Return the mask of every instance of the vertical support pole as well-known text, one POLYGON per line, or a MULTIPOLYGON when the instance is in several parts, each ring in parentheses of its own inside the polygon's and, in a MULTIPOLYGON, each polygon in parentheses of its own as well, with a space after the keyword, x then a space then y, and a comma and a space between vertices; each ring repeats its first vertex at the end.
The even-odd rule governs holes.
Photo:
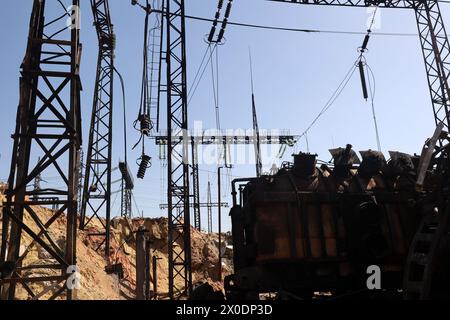
POLYGON ((150 269, 151 249, 150 242, 147 238, 145 244, 145 300, 149 300, 151 299, 150 294, 150 282, 151 278, 150 269))
POLYGON ((219 244, 218 261, 218 281, 222 281, 222 248, 221 227, 221 172, 222 166, 219 166, 218 169, 218 240, 219 244))
POLYGON ((136 300, 145 300, 146 294, 146 244, 145 229, 140 227, 136 234, 136 300))
MULTIPOLYGON (((208 181, 207 196, 207 211, 208 229, 208 233, 212 233, 212 208, 211 189, 211 185, 210 181, 208 181)), ((219 205, 220 207, 220 202, 219 205)))
POLYGON ((198 145, 195 137, 191 137, 192 149, 192 170, 193 192, 193 198, 194 220, 194 228, 200 231, 201 229, 201 216, 200 201, 199 178, 198 152, 198 145))
POLYGON ((153 283, 153 287, 154 291, 153 298, 156 299, 158 294, 158 290, 157 273, 157 260, 159 260, 156 255, 153 255, 152 260, 152 267, 153 283))

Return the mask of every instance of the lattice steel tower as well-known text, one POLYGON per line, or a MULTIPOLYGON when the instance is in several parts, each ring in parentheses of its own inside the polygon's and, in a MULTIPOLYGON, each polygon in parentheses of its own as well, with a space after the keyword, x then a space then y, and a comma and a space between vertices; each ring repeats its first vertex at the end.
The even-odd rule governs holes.
POLYGON ((43 0, 34 0, 30 22, 28 42, 25 57, 21 66, 20 89, 20 97, 16 121, 11 166, 3 212, 2 244, 0 255, 0 263, 7 262, 13 266, 13 273, 2 280, 2 299, 14 299, 16 292, 16 285, 20 284, 31 299, 65 297, 71 300, 73 287, 65 285, 71 271, 67 268, 76 264, 77 185, 78 181, 79 149, 81 142, 80 97, 81 87, 79 73, 81 50, 79 39, 79 0, 51 2, 43 0), (45 176, 58 176, 43 188, 34 191, 35 199, 31 198, 33 180, 40 175, 45 176), (28 255, 37 247, 48 255, 45 265, 41 261, 26 264, 28 255), (65 224, 65 237, 56 237, 52 231, 55 222, 65 224), (56 211, 51 211, 50 217, 35 211, 37 205, 49 207, 60 205, 56 211), (42 267, 55 270, 54 275, 42 275, 42 267), (32 283, 40 283, 43 290, 38 292, 32 283), (49 6, 54 6, 55 16, 47 10, 49 6))
POLYGON ((100 250, 103 246, 106 257, 109 255, 111 202, 111 180, 112 136, 113 92, 115 37, 111 20, 108 0, 91 0, 91 5, 94 18, 94 25, 97 32, 99 47, 97 69, 93 104, 86 161, 86 169, 84 179, 84 187, 81 211, 80 228, 84 229, 89 226, 92 221, 98 221, 102 231, 88 235, 102 238, 96 250, 100 250))

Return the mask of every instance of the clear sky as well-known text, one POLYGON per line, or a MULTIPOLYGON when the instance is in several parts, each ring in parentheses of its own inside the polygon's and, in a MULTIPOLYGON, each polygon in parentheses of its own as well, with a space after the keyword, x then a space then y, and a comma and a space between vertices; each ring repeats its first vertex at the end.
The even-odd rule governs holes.
MULTIPOLYGON (((302 133, 327 101, 357 57, 357 49, 362 43, 364 35, 349 35, 322 33, 300 33, 244 28, 230 25, 226 32, 227 42, 219 48, 219 100, 222 129, 251 128, 251 99, 248 52, 250 46, 253 58, 254 80, 259 126, 265 129, 289 129, 293 134, 302 133)), ((375 101, 382 148, 387 157, 389 149, 411 153, 419 153, 425 139, 433 133, 434 123, 420 44, 417 36, 372 36, 366 57, 376 77, 376 94, 375 101)), ((8 174, 12 142, 10 135, 13 131, 18 98, 19 67, 25 51, 32 0, 20 0, 3 2, 0 14, 0 38, 2 45, 0 64, 0 106, 2 113, 0 120, 0 179, 5 180, 8 174)), ((262 0, 235 0, 230 21, 297 28, 365 32, 368 16, 366 8, 343 8, 275 3, 262 0)), ((351 143, 355 150, 377 149, 370 103, 363 101, 359 78, 356 73, 339 99, 309 132, 309 150, 324 160, 331 159, 327 149, 351 143)), ((125 78, 126 85, 129 146, 133 145, 139 135, 130 125, 138 113, 142 61, 144 11, 130 5, 130 0, 110 0, 111 12, 117 36, 116 65, 125 78)), ((83 127, 86 147, 92 100, 97 53, 97 42, 88 0, 82 0, 81 40, 83 44, 83 51, 81 75, 84 89, 82 97, 83 127)), ((160 188, 167 171, 161 171, 157 147, 147 149, 153 159, 153 165, 143 180, 136 180, 135 198, 144 215, 153 217, 167 214, 159 210, 159 202, 167 202, 160 188)), ((208 68, 189 106, 189 124, 202 120, 203 129, 215 128, 214 100, 210 69, 208 68)), ((204 37, 210 30, 211 23, 187 20, 187 37, 188 81, 191 85, 206 48, 204 37)), ((381 9, 379 32, 417 34, 417 29, 413 12, 409 10, 381 9)), ((114 167, 123 155, 121 91, 116 80, 114 122, 114 167)), ((215 15, 217 0, 190 0, 186 2, 186 14, 210 18, 215 15)), ((208 179, 212 182, 213 200, 217 198, 215 165, 200 165, 201 200, 206 202, 206 187, 208 179)), ((254 176, 254 165, 238 165, 229 173, 235 176, 254 176)), ((229 177, 223 176, 223 200, 231 203, 229 177)), ((300 140, 295 148, 287 151, 283 160, 289 160, 293 152, 306 151, 305 140, 300 140)), ((450 5, 441 4, 447 29, 450 28, 450 5)), ((129 162, 136 173, 135 159, 140 156, 138 150, 129 151, 129 162)), ((113 194, 113 214, 119 214, 120 198, 113 194)), ((264 166, 266 171, 274 159, 264 157, 264 166)), ((203 225, 206 226, 206 212, 202 211, 203 225)), ((113 180, 119 179, 119 173, 115 170, 113 180)), ((224 218, 225 227, 229 228, 228 218, 224 218)), ((253 150, 249 147, 246 152, 252 156, 253 150)), ((114 184, 113 190, 119 190, 119 184, 114 184)))

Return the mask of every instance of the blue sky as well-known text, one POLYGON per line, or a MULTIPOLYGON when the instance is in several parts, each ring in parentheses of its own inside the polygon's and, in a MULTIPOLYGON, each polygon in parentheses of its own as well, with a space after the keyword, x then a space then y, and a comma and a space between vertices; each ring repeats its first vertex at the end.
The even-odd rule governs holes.
MULTIPOLYGON (((248 50, 252 50, 255 89, 259 126, 266 129, 289 129, 293 133, 301 133, 308 125, 324 105, 357 57, 357 49, 363 41, 363 35, 313 34, 251 29, 229 25, 226 32, 227 41, 219 50, 221 128, 251 128, 251 101, 248 50)), ((376 109, 383 152, 397 150, 410 153, 419 152, 425 139, 433 133, 434 123, 423 61, 418 36, 372 36, 366 57, 376 77, 376 109)), ((5 1, 0 12, 0 39, 3 44, 0 62, 0 96, 2 115, 0 119, 0 180, 8 176, 12 142, 10 135, 13 131, 18 98, 19 67, 25 51, 28 23, 32 0, 5 1)), ((351 143, 356 150, 376 149, 376 144, 370 104, 363 100, 358 75, 354 75, 345 91, 332 107, 309 132, 309 150, 324 160, 330 160, 328 149, 351 143)), ((366 8, 346 8, 307 6, 269 2, 261 0, 235 0, 230 20, 234 21, 286 27, 365 32, 368 16, 366 8)), ((131 124, 137 114, 139 103, 143 22, 144 18, 142 10, 132 6, 128 0, 110 0, 111 12, 117 36, 116 67, 123 73, 126 84, 129 145, 133 144, 139 137, 131 124)), ((83 44, 83 53, 81 73, 84 90, 82 94, 83 126, 86 146, 89 125, 97 54, 97 42, 88 0, 82 0, 81 40, 83 44)), ((144 215, 153 217, 167 214, 159 210, 158 205, 165 198, 161 194, 161 170, 156 146, 147 151, 153 158, 153 163, 144 180, 136 180, 135 198, 144 215)), ((189 106, 189 122, 202 121, 204 129, 215 128, 214 98, 209 67, 189 106)), ((210 31, 210 23, 187 20, 188 83, 191 84, 206 47, 204 36, 210 31)), ((413 12, 408 10, 381 9, 381 29, 377 32, 417 34, 417 29, 413 12)), ((114 165, 123 155, 121 88, 116 80, 114 124, 114 165)), ((209 18, 215 15, 217 0, 191 0, 186 3, 187 14, 209 18)), ((216 200, 216 168, 211 165, 202 165, 200 173, 202 201, 206 201, 206 185, 209 178, 213 187, 213 200, 216 200)), ((229 173, 235 176, 254 176, 254 165, 238 165, 229 173)), ((231 202, 229 180, 225 174, 223 178, 223 200, 231 202)), ((295 148, 287 151, 284 160, 289 160, 293 151, 306 151, 305 140, 300 140, 295 148)), ((441 7, 448 30, 450 21, 450 6, 442 3, 441 7)), ((134 162, 139 156, 139 150, 129 150, 129 162, 136 173, 134 162)), ((119 215, 120 201, 118 196, 113 207, 114 213, 119 215)), ((271 159, 265 158, 265 167, 270 166, 271 159)), ((206 212, 203 212, 203 225, 206 225, 206 212)), ((229 228, 228 218, 224 218, 225 227, 229 228)), ((113 180, 119 178, 116 170, 113 180)), ((246 148, 249 155, 254 150, 246 148)))

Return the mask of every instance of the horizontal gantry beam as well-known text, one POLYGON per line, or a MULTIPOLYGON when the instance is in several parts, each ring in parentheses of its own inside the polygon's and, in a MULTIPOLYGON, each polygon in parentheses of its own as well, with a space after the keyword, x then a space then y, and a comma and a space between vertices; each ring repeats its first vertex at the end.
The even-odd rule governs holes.
MULTIPOLYGON (((206 208, 211 208, 218 207, 219 205, 219 203, 198 203, 199 207, 206 208)), ((220 205, 221 207, 225 207, 225 208, 229 207, 229 204, 226 202, 221 202, 220 205)), ((160 204, 160 209, 168 209, 168 204, 160 204)), ((191 208, 195 205, 192 203, 190 203, 190 206, 191 208)), ((178 207, 180 206, 175 206, 178 207)))
MULTIPOLYGON (((204 136, 187 136, 188 142, 189 143, 195 142, 193 143, 200 145, 208 145, 215 144, 219 145, 226 144, 252 144, 256 142, 256 137, 248 135, 231 136, 227 135, 219 136, 204 136)), ((260 144, 283 144, 292 145, 296 143, 299 137, 294 135, 270 136, 261 135, 259 139, 260 144)), ((168 145, 168 136, 154 136, 156 146, 157 145, 168 145)), ((172 136, 172 145, 176 144, 180 144, 183 140, 183 136, 172 136)))
POLYGON ((417 7, 422 1, 416 1, 398 0, 388 1, 366 0, 353 0, 355 1, 347 0, 268 0, 266 1, 278 2, 291 3, 302 4, 321 5, 325 5, 353 7, 365 7, 376 6, 388 8, 398 8, 413 9, 417 7))

